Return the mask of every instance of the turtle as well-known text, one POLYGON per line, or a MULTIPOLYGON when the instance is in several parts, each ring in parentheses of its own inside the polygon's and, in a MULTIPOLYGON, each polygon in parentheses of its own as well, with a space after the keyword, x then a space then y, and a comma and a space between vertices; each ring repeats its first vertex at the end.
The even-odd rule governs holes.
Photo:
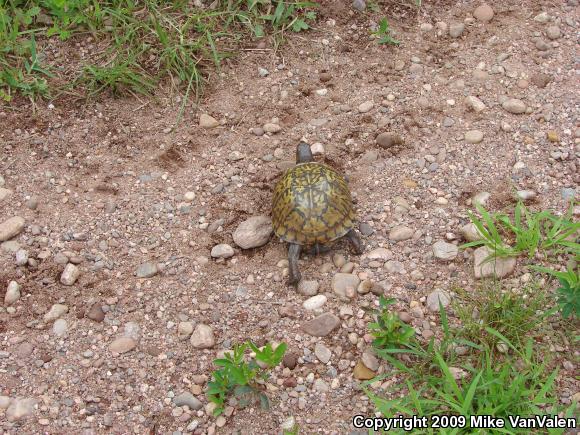
POLYGON ((314 161, 310 145, 301 141, 296 148, 296 165, 286 171, 275 185, 272 202, 272 224, 276 236, 288 243, 289 285, 296 286, 302 277, 298 267, 298 260, 303 247, 310 247, 316 254, 330 250, 325 244, 344 237, 349 241, 355 253, 360 255, 363 251, 362 244, 359 236, 354 228, 356 217, 349 188, 344 177, 328 165, 314 161))

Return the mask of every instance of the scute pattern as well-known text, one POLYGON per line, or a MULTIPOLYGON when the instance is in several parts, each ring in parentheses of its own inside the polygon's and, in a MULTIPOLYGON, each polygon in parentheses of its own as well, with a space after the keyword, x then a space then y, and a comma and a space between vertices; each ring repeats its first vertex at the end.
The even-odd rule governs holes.
POLYGON ((273 197, 272 216, 274 231, 279 238, 287 242, 303 245, 323 244, 342 237, 354 226, 355 216, 350 191, 344 178, 330 167, 320 163, 310 162, 297 165, 286 172, 275 186, 273 197))

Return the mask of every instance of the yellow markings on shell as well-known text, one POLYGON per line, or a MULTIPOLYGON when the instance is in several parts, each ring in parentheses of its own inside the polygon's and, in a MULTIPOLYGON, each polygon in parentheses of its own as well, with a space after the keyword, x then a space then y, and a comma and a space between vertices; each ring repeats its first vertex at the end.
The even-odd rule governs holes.
POLYGON ((311 162, 298 165, 286 171, 275 187, 273 197, 272 217, 274 229, 277 236, 286 241, 301 244, 325 243, 341 237, 354 226, 355 216, 349 189, 343 177, 328 166, 318 163, 311 162))

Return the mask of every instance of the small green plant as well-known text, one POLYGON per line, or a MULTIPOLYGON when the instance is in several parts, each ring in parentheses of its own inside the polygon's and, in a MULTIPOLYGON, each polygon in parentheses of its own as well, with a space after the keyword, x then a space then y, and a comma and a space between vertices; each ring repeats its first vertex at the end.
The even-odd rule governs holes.
POLYGON ((369 11, 376 13, 380 12, 380 5, 376 2, 371 0, 366 2, 366 6, 369 11))
MULTIPOLYGON (((313 11, 303 11, 307 8, 317 7, 317 3, 303 1, 293 2, 289 2, 280 0, 271 3, 276 4, 276 7, 273 13, 269 13, 260 17, 262 19, 271 22, 273 28, 282 31, 290 29, 294 32, 299 32, 310 28, 308 22, 313 21, 316 17, 316 13, 313 11)), ((263 3, 258 0, 253 0, 254 4, 259 3, 263 3)), ((263 36, 263 31, 260 35, 256 36, 263 36)))
POLYGON ((580 280, 578 270, 568 265, 566 272, 556 271, 552 269, 540 266, 531 266, 532 269, 549 274, 557 278, 560 283, 560 287, 556 290, 558 298, 558 304, 564 318, 568 318, 573 314, 576 318, 580 318, 580 280))
MULTIPOLYGON (((481 353, 475 365, 467 364, 460 368, 451 366, 439 348, 435 347, 428 353, 423 353, 422 357, 428 359, 431 370, 427 372, 417 370, 414 364, 407 366, 400 363, 394 372, 384 375, 390 377, 403 374, 406 379, 404 383, 397 383, 386 392, 393 398, 387 398, 379 392, 371 391, 368 387, 375 379, 364 384, 363 389, 384 417, 391 418, 401 415, 406 416, 417 416, 451 415, 464 418, 465 428, 446 431, 430 429, 416 430, 412 433, 430 433, 463 434, 474 433, 469 424, 469 416, 488 415, 496 417, 504 417, 508 425, 503 433, 516 434, 529 433, 529 430, 514 429, 509 424, 508 415, 551 415, 564 411, 567 418, 574 415, 575 403, 565 409, 557 404, 557 396, 555 390, 556 370, 549 372, 547 368, 548 362, 538 362, 538 357, 534 352, 532 339, 528 340, 523 348, 518 348, 504 336, 491 328, 487 328, 488 334, 494 335, 508 346, 514 354, 495 360, 493 350, 487 346, 477 346, 481 353)), ((549 432, 562 434, 564 430, 549 432)), ((406 433, 402 430, 394 433, 406 433)))
POLYGON ((294 426, 290 429, 284 429, 283 431, 283 435, 299 435, 300 433, 300 427, 298 424, 294 424, 294 426))
POLYGON ((546 317, 553 314, 554 310, 548 309, 549 300, 547 291, 537 282, 531 282, 516 292, 503 286, 500 282, 487 281, 483 283, 476 289, 465 290, 460 288, 454 290, 460 297, 453 302, 454 310, 462 325, 458 331, 458 335, 473 342, 493 348, 498 344, 497 337, 486 332, 490 328, 496 330, 513 342, 519 345, 523 343, 530 332, 539 327, 546 317))
POLYGON ((389 311, 388 307, 396 302, 394 298, 385 299, 382 295, 379 298, 380 309, 375 311, 376 320, 368 325, 372 335, 375 337, 372 343, 376 349, 388 349, 405 347, 411 341, 415 334, 415 330, 413 328, 401 321, 398 315, 389 311))
POLYGON ((465 248, 485 245, 493 252, 486 261, 490 261, 495 257, 515 257, 525 252, 531 260, 538 251, 546 255, 556 255, 562 253, 580 256, 580 244, 570 239, 580 228, 580 224, 571 220, 573 209, 573 203, 565 214, 560 217, 553 215, 550 211, 530 212, 520 200, 515 207, 513 223, 505 213, 490 214, 481 204, 476 202, 475 206, 482 219, 469 212, 470 219, 483 239, 467 243, 460 247, 465 248))
POLYGON ((69 39, 72 35, 74 30, 79 26, 88 24, 89 20, 89 16, 86 11, 91 7, 93 2, 90 0, 41 0, 42 5, 47 11, 50 16, 53 23, 52 27, 47 30, 47 36, 58 35, 61 40, 69 39))
POLYGON ((227 398, 232 393, 238 400, 239 406, 244 407, 259 402, 264 409, 269 409, 269 402, 268 398, 261 388, 259 383, 267 380, 269 376, 269 371, 280 363, 288 347, 285 343, 279 344, 274 350, 270 342, 261 349, 250 341, 234 346, 233 352, 227 352, 224 358, 214 360, 214 364, 220 368, 212 373, 213 380, 208 383, 207 399, 216 404, 214 415, 218 416, 224 411, 227 398), (246 352, 250 348, 255 354, 255 359, 246 362, 246 352))
POLYGON ((391 34, 392 31, 389 26, 388 20, 384 16, 380 21, 378 27, 376 31, 371 32, 372 35, 378 38, 378 44, 400 45, 400 41, 393 38, 391 34))
POLYGON ((135 92, 146 95, 150 93, 155 87, 155 81, 144 71, 140 70, 136 64, 130 58, 122 61, 115 61, 109 65, 102 67, 94 65, 86 65, 81 78, 84 83, 90 95, 95 95, 101 92, 105 89, 109 89, 114 95, 123 95, 129 92, 135 92))

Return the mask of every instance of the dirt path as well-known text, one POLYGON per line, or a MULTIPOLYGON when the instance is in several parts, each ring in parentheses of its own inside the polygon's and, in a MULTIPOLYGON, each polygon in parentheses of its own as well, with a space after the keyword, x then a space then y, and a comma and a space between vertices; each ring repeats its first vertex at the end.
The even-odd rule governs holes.
MULTIPOLYGON (((433 244, 441 240, 458 246, 473 194, 490 191, 489 206, 498 209, 509 203, 511 188, 532 191, 536 205, 561 211, 579 184, 578 82, 575 67, 578 21, 577 1, 492 1, 494 16, 487 24, 472 17, 478 1, 426 3, 417 17, 405 7, 388 12, 401 47, 379 46, 367 36, 370 23, 383 15, 351 16, 350 4, 327 4, 315 30, 303 37, 295 35, 278 54, 269 49, 244 52, 213 79, 198 113, 188 113, 176 131, 170 131, 180 106, 175 97, 159 94, 159 101, 111 100, 79 106, 62 102, 52 109, 42 106, 33 117, 28 107, 0 109, 0 187, 10 190, 0 204, 0 224, 17 215, 26 220, 21 233, 2 245, 0 256, 0 295, 13 279, 20 285, 20 299, 0 308, 0 408, 19 397, 24 418, 0 409, 0 427, 4 433, 94 433, 143 434, 155 427, 162 433, 274 433, 292 415, 304 433, 349 433, 353 415, 373 413, 352 372, 369 345, 365 308, 377 305, 377 291, 398 297, 397 309, 410 314, 410 321, 424 340, 437 333, 438 318, 426 307, 427 298, 434 290, 473 286, 473 253, 461 251, 446 261, 434 256, 433 244), (326 162, 347 173, 356 202, 367 255, 353 256, 342 241, 331 255, 301 259, 302 277, 313 282, 302 294, 285 286, 286 246, 273 239, 263 247, 241 251, 231 238, 238 224, 253 215, 269 215, 272 178, 293 162, 296 143, 302 138, 317 146, 326 162), (272 411, 227 409, 225 419, 208 418, 204 389, 217 353, 245 339, 286 342, 297 359, 274 371, 271 386, 272 411), (331 288, 339 268, 375 285, 344 303, 331 288), (323 338, 304 333, 303 325, 321 312, 337 315, 340 324, 323 338), (207 349, 194 348, 188 336, 199 323, 211 326, 216 344, 207 349), (314 312, 302 308, 315 286, 328 300, 314 312), (67 263, 74 263, 81 273, 71 286, 61 284, 61 275, 67 263), (212 259, 209 251, 221 242, 235 248, 232 258, 212 259), (378 134, 395 132, 405 143, 393 146, 393 136, 378 134), (203 117, 209 128, 199 127, 200 112, 218 121, 203 117)), ((572 363, 559 371, 559 391, 564 404, 579 390, 572 363)), ((362 360, 379 374, 385 369, 370 354, 362 360)), ((561 361, 572 358, 570 348, 561 348, 561 361)), ((511 278, 516 286, 523 272, 517 268, 511 278)))

